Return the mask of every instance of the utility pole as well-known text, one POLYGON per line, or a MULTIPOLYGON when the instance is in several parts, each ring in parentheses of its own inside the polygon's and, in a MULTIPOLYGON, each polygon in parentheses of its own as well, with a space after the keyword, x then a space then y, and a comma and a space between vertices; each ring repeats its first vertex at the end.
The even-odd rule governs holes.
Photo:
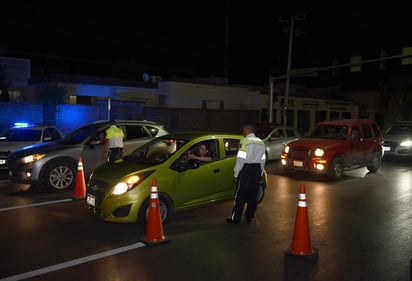
POLYGON ((279 19, 279 22, 287 22, 290 24, 289 29, 289 37, 288 58, 286 76, 285 95, 283 109, 283 124, 287 126, 287 112, 289 103, 288 100, 289 93, 290 77, 291 66, 292 52, 293 41, 294 27, 294 22, 298 20, 303 20, 307 17, 305 16, 301 17, 295 16, 291 16, 291 18, 287 20, 285 20, 279 19))

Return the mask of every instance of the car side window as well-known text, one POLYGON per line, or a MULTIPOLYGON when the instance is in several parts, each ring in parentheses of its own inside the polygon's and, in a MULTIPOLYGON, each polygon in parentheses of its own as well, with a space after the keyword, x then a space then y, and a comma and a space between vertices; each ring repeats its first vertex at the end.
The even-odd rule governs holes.
POLYGON ((363 134, 364 132, 364 138, 366 139, 370 139, 372 137, 372 133, 371 129, 368 124, 362 124, 363 134))
POLYGON ((356 141, 360 140, 360 132, 359 127, 356 127, 356 126, 352 128, 352 140, 355 140, 353 141, 358 140, 356 141))
POLYGON ((282 129, 275 129, 272 133, 270 137, 270 140, 276 140, 284 138, 284 134, 282 129))
POLYGON ((224 145, 226 156, 227 157, 232 157, 236 156, 239 148, 240 140, 238 139, 224 139, 224 145))
POLYGON ((381 137, 382 135, 380 130, 376 124, 373 123, 371 124, 372 128, 373 131, 375 136, 377 137, 381 137))
POLYGON ((286 129, 285 132, 286 130, 286 137, 296 137, 295 131, 290 129, 286 129))
POLYGON ((49 134, 51 137, 53 141, 61 139, 61 136, 57 130, 53 128, 49 128, 45 130, 49 133, 49 134))
POLYGON ((146 137, 150 137, 149 133, 145 130, 144 126, 138 125, 128 125, 124 126, 125 135, 125 139, 128 140, 142 138, 146 137))
POLYGON ((159 129, 155 127, 151 126, 146 126, 147 129, 150 133, 152 137, 155 137, 159 131, 159 129))

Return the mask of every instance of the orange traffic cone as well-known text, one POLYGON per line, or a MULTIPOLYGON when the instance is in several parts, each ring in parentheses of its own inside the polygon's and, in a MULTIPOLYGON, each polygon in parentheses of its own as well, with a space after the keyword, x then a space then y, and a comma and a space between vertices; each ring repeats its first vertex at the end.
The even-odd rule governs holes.
POLYGON ((286 255, 290 255, 307 258, 313 260, 317 260, 318 256, 318 249, 312 248, 310 238, 309 226, 307 208, 306 195, 305 190, 305 186, 301 184, 300 188, 298 201, 297 214, 295 222, 294 232, 293 239, 291 246, 285 253, 286 255))
POLYGON ((79 157, 77 172, 75 185, 74 196, 75 199, 82 199, 86 197, 86 187, 85 178, 84 176, 82 159, 83 158, 79 157))
POLYGON ((146 232, 144 242, 149 245, 153 245, 164 242, 169 241, 165 237, 163 231, 162 221, 160 213, 159 204, 158 193, 157 191, 156 180, 152 178, 152 185, 151 192, 148 209, 148 214, 146 232))

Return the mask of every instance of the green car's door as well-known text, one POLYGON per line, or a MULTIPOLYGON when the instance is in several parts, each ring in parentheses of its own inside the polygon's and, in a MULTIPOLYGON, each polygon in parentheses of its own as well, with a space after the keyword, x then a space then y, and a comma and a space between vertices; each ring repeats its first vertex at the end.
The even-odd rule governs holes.
POLYGON ((174 200, 177 209, 188 208, 192 206, 200 205, 210 203, 217 200, 228 199, 234 196, 235 186, 233 179, 233 169, 235 161, 235 158, 225 158, 221 159, 219 152, 214 151, 215 156, 211 162, 200 161, 189 163, 188 168, 177 172, 176 179, 176 184, 174 200))

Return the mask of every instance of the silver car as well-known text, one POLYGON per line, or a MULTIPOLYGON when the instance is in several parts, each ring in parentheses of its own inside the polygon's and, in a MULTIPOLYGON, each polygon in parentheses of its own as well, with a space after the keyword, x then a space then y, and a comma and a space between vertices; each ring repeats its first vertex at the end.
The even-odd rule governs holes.
MULTIPOLYGON (((103 134, 109 126, 109 121, 104 121, 98 121, 81 127, 59 141, 43 144, 39 144, 21 149, 17 150, 9 156, 9 174, 14 182, 43 186, 54 192, 65 191, 74 188, 78 165, 80 157, 82 158, 83 168, 84 174, 87 179, 97 166, 106 161, 103 154, 105 138, 103 134)), ((162 124, 147 121, 127 120, 116 120, 116 125, 124 131, 124 156, 154 138, 168 133, 162 124)))
POLYGON ((383 145, 384 155, 385 158, 392 157, 412 156, 412 121, 397 121, 390 127, 384 131, 384 141, 383 145))
POLYGON ((279 160, 284 146, 291 141, 299 139, 300 135, 298 131, 294 128, 273 123, 260 123, 256 125, 255 134, 264 141, 266 148, 266 160, 279 160))
POLYGON ((26 123, 19 123, 0 134, 0 169, 7 169, 8 167, 7 160, 10 154, 16 150, 26 146, 30 146, 35 144, 56 141, 62 139, 65 135, 56 128, 56 127, 48 125, 30 125, 26 123))

